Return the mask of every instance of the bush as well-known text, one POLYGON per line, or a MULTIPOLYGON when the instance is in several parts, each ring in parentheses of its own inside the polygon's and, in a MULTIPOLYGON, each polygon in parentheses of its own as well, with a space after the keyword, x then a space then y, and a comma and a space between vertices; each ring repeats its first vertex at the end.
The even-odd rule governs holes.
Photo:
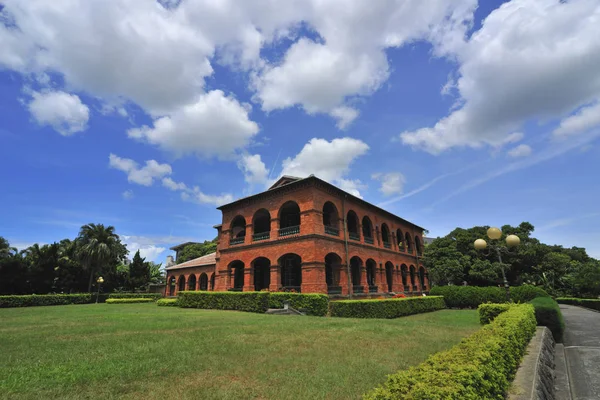
POLYGON ((579 306, 588 308, 600 311, 600 299, 573 298, 562 297, 556 299, 559 304, 563 304, 579 306))
POLYGON ((124 292, 122 293, 111 293, 108 298, 111 299, 115 299, 138 298, 151 298, 155 301, 159 300, 160 299, 164 296, 160 293, 128 293, 124 292))
POLYGON ((136 303, 148 303, 156 301, 152 298, 110 298, 105 301, 105 303, 110 304, 117 304, 136 303))
POLYGON ((502 303, 506 301, 506 295, 504 289, 497 287, 456 286, 433 286, 430 291, 430 295, 443 296, 448 308, 476 308, 483 303, 502 303))
POLYGON ((0 308, 18 307, 41 306, 77 304, 84 304, 89 303, 96 299, 88 293, 84 294, 61 294, 35 295, 14 295, 0 296, 0 308))
POLYGON ((164 299, 160 299, 156 302, 158 306, 175 307, 179 306, 178 305, 178 303, 177 299, 166 299, 162 298, 164 299))
POLYGON ((330 303, 330 315, 333 317, 358 318, 395 318, 415 314, 443 309, 445 305, 443 297, 437 296, 429 296, 425 297, 412 297, 403 299, 365 300, 348 300, 334 301, 330 303))
POLYGON ((562 342, 563 335, 565 326, 562 314, 557 302, 553 299, 549 297, 537 297, 529 302, 534 306, 536 319, 538 326, 547 326, 551 331, 556 342, 562 342))
POLYGON ((465 339, 449 350, 432 355, 422 364, 389 376, 385 384, 365 395, 364 399, 371 400, 411 399, 416 400, 465 399, 503 399, 515 374, 527 346, 535 332, 536 326, 533 306, 529 304, 512 305, 507 311, 498 315, 494 321, 465 339))
POLYGON ((550 297, 550 295, 544 290, 542 288, 530 285, 522 285, 524 286, 510 287, 511 301, 518 303, 525 303, 529 302, 535 298, 540 297, 550 297))
POLYGON ((181 291, 178 295, 179 306, 185 308, 217 309, 224 310, 234 310, 250 312, 263 313, 269 308, 269 292, 218 292, 196 291, 181 291))
POLYGON ((489 324, 492 321, 501 313, 507 311, 512 305, 505 303, 501 304, 487 303, 478 305, 478 310, 480 322, 483 325, 489 324))
POLYGON ((284 301, 288 301, 292 308, 303 311, 310 315, 323 316, 327 315, 329 302, 328 296, 323 294, 307 294, 280 292, 269 292, 269 308, 283 308, 284 301))

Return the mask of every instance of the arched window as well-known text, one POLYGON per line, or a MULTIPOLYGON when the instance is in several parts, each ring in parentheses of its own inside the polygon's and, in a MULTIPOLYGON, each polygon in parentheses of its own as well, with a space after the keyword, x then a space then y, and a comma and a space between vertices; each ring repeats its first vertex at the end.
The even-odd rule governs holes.
POLYGON ((215 273, 212 273, 210 279, 210 290, 213 291, 215 290, 215 273))
POLYGON ((230 263, 229 267, 233 277, 233 291, 242 291, 244 284, 244 262, 237 260, 230 263))
POLYGON ((374 243, 373 236, 373 227, 371 221, 369 217, 365 216, 362 220, 362 231, 365 243, 373 244, 374 243))
POLYGON ((362 259, 357 256, 353 256, 350 261, 352 285, 354 286, 353 291, 362 291, 363 289, 361 282, 361 269, 363 264, 362 259))
POLYGON ((189 276, 188 281, 188 290, 193 291, 197 290, 196 289, 196 276, 193 274, 189 276))
POLYGON ((270 237, 271 223, 271 219, 269 211, 265 209, 260 209, 254 214, 253 219, 253 241, 257 241, 269 239, 270 237))
POLYGON ((289 291, 293 290, 299 293, 301 289, 302 277, 301 264, 302 262, 301 257, 295 254, 286 254, 278 260, 281 270, 281 283, 284 291, 289 291))
POLYGON ((339 215, 337 209, 333 203, 327 200, 323 207, 323 222, 325 233, 336 236, 339 236, 339 215))
POLYGON ((396 234, 397 243, 399 251, 405 251, 405 247, 404 236, 401 230, 402 229, 397 229, 396 234))
POLYGON ((173 296, 175 295, 176 283, 176 278, 173 276, 171 276, 169 280, 169 296, 173 296))
POLYGON ((372 259, 367 259, 366 263, 367 285, 369 286, 369 292, 377 292, 376 279, 376 274, 377 266, 376 262, 372 259))
POLYGON ((326 280, 329 294, 341 294, 340 280, 341 264, 341 258, 337 254, 333 253, 328 253, 325 258, 326 280))
POLYGON ((401 272, 402 282, 404 289, 404 291, 407 291, 407 283, 408 267, 404 264, 402 264, 401 267, 401 272))
POLYGON ((386 223, 382 223, 381 229, 382 241, 385 248, 391 248, 390 237, 390 232, 388 227, 386 223))
POLYGON ((388 292, 392 292, 393 290, 393 279, 394 267, 392 263, 388 261, 385 265, 386 279, 387 286, 388 292))
POLYGON ((349 238, 353 240, 360 241, 359 224, 359 222, 358 217, 354 211, 350 210, 347 214, 347 227, 349 235, 349 238))
POLYGON ((200 276, 199 283, 199 290, 203 291, 207 291, 208 289, 208 277, 206 273, 202 273, 200 276))
POLYGON ((232 245, 244 243, 246 234, 246 222, 244 217, 238 214, 232 221, 230 230, 231 230, 230 246, 232 245))
POLYGON ((185 278, 183 275, 179 277, 178 286, 178 291, 185 291, 185 278))
POLYGON ((406 231, 405 238, 407 250, 410 253, 412 253, 412 242, 410 234, 407 232, 406 231))
POLYGON ((412 264, 410 267, 410 276, 411 290, 415 290, 416 283, 415 282, 415 268, 412 264))
POLYGON ((415 245, 417 253, 420 257, 422 254, 422 247, 420 238, 417 236, 415 236, 415 245))
POLYGON ((419 270, 419 278, 421 286, 421 290, 426 290, 425 277, 425 271, 424 267, 420 267, 419 270))
POLYGON ((279 221, 280 227, 279 232, 279 236, 287 236, 300 233, 300 226, 301 222, 300 217, 300 209, 297 203, 293 201, 287 201, 281 208, 279 212, 279 221))
POLYGON ((255 291, 259 291, 265 289, 269 289, 270 283, 270 259, 263 257, 259 257, 252 262, 252 266, 254 270, 254 285, 255 291))

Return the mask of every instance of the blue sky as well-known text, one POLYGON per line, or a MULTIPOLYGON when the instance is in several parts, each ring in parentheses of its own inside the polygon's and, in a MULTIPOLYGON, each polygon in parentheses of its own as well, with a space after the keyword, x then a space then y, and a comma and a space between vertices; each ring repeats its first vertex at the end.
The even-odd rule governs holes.
POLYGON ((104 2, 97 0, 62 2, 0 0, 0 176, 4 189, 1 198, 0 234, 19 247, 74 237, 82 224, 93 222, 114 225, 131 250, 140 249, 147 258, 163 262, 170 246, 184 241, 212 239, 221 217, 216 205, 262 190, 282 174, 305 176, 312 173, 428 229, 431 236, 444 235, 458 226, 517 224, 527 220, 536 226, 535 236, 547 243, 586 247, 591 256, 600 257, 600 211, 598 207, 600 150, 600 49, 599 2, 591 0, 513 0, 509 2, 444 1, 320 2, 286 2, 275 7, 268 1, 223 2, 218 6, 199 0, 149 2, 144 0, 104 2))

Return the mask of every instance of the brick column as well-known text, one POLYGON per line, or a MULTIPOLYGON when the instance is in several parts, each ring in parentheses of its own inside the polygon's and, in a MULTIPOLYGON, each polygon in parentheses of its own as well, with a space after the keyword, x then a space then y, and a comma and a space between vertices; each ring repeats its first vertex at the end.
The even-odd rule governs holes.
POLYGON ((401 270, 399 266, 396 266, 396 267, 393 272, 393 285, 392 283, 393 292, 403 292, 404 288, 402 282, 402 275, 401 270))
POLYGON ((250 265, 244 267, 244 274, 243 272, 244 280, 243 291, 253 291, 255 290, 254 283, 254 271, 252 266, 250 265))
POLYGON ((368 285, 366 273, 366 268, 365 266, 361 266, 360 269, 360 283, 363 287, 364 290, 363 291, 364 293, 368 293, 369 288, 368 285))
POLYGON ((348 276, 347 265, 345 264, 341 264, 340 267, 340 277, 339 286, 341 287, 342 291, 342 295, 347 295, 349 294, 348 281, 348 276))
POLYGON ((377 282, 378 290, 379 293, 387 292, 387 279, 386 275, 385 266, 381 263, 380 262, 378 271, 379 271, 377 282))
POLYGON ((270 239, 274 239, 278 238, 279 220, 278 218, 272 218, 271 221, 271 226, 270 239))
POLYGON ((327 294, 326 274, 325 269, 325 263, 303 263, 301 267, 302 275, 301 293, 320 293, 327 294))
POLYGON ((272 291, 278 291, 281 285, 280 269, 279 265, 271 265, 270 270, 270 283, 269 290, 272 291))

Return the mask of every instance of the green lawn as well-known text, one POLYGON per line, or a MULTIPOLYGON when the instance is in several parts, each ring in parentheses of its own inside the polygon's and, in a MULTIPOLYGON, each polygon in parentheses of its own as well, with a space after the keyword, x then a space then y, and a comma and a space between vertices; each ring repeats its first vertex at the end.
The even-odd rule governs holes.
POLYGON ((80 305, 0 309, 0 398, 21 399, 66 399, 95 398, 168 399, 180 398, 209 399, 357 399, 365 392, 384 381, 386 374, 420 363, 430 354, 450 347, 479 328, 477 312, 470 310, 447 310, 390 320, 365 320, 315 317, 277 316, 235 312, 158 307, 154 304, 80 305))

